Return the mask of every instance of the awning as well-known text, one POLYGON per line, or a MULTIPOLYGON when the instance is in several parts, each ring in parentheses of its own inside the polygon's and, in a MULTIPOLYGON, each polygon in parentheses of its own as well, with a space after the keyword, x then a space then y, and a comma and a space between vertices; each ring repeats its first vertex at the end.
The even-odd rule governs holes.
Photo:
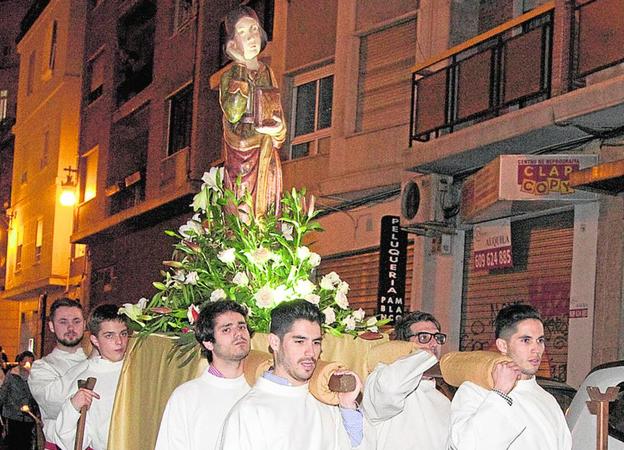
POLYGON ((571 173, 569 177, 570 186, 576 188, 601 193, 613 195, 618 195, 624 192, 624 159, 613 161, 600 164, 571 173))

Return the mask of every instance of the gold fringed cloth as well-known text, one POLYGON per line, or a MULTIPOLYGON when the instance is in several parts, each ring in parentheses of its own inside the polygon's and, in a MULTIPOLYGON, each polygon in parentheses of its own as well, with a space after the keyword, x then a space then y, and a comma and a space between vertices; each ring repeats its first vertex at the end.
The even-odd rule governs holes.
MULTIPOLYGON (((198 352, 190 363, 180 368, 177 358, 168 363, 167 355, 176 339, 161 335, 151 335, 141 341, 132 339, 122 370, 115 400, 109 435, 108 450, 150 450, 154 448, 163 411, 167 401, 174 389, 181 384, 200 375, 207 366, 207 360, 198 352)), ((364 380, 367 375, 367 356, 370 349, 388 340, 388 336, 384 335, 383 339, 371 341, 349 336, 337 337, 327 334, 323 337, 323 351, 321 358, 327 361, 339 361, 356 372, 364 380)), ((268 351, 267 334, 256 333, 252 340, 252 349, 264 351, 268 351)))

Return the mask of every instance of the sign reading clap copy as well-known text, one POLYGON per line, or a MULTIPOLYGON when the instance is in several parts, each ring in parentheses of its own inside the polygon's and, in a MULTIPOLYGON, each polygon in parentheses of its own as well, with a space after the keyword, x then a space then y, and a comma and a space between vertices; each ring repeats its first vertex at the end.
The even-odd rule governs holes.
POLYGON ((379 277, 379 282, 377 302, 377 313, 383 318, 388 318, 393 321, 401 317, 404 311, 405 284, 407 255, 407 232, 400 230, 400 218, 396 216, 383 216, 381 222, 379 277))
POLYGON ((474 227, 473 262, 473 266, 475 270, 490 270, 511 267, 513 266, 510 219, 501 219, 493 221, 481 223, 474 227))

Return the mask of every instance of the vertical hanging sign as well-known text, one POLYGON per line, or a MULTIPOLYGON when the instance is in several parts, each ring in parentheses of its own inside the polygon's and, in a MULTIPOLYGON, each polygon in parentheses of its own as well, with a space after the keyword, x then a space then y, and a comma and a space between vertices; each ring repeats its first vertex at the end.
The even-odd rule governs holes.
POLYGON ((377 302, 377 313, 383 318, 388 318, 392 321, 403 316, 405 300, 405 288, 407 253, 407 232, 400 230, 400 218, 396 216, 383 216, 381 222, 379 269, 379 282, 377 302))

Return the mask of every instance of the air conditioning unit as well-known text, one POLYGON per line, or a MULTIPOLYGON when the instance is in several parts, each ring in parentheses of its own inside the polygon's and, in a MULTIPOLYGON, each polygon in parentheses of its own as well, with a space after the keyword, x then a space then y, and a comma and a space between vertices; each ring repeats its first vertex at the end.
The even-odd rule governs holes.
POLYGON ((412 172, 406 172, 402 183, 401 198, 401 226, 407 228, 445 228, 451 225, 450 220, 457 214, 459 194, 457 189, 453 184, 453 180, 451 176, 436 174, 416 174, 412 172))

